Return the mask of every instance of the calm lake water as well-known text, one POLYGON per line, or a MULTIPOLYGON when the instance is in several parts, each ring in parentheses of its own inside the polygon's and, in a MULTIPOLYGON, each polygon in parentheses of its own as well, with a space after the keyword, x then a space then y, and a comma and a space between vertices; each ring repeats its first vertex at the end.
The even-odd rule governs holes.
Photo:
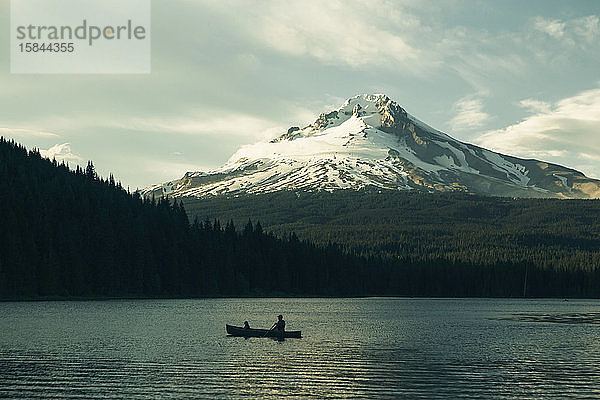
POLYGON ((600 398, 600 325, 597 317, 600 307, 599 301, 460 299, 373 299, 254 299, 144 300, 19 303, 0 303, 0 398, 136 399, 249 398, 412 398, 435 399, 476 398, 489 399, 600 398), (268 327, 283 313, 289 330, 302 330, 304 338, 280 342, 267 338, 235 338, 226 336, 225 323, 241 325, 246 318, 253 327, 268 327))

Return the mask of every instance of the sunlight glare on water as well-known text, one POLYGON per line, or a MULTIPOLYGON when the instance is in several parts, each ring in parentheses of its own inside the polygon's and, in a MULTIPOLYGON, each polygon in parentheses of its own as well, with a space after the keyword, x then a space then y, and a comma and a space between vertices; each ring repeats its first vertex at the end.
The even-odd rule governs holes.
POLYGON ((588 316, 596 316, 600 301, 464 299, 226 299, 0 303, 0 398, 30 399, 41 398, 69 399, 226 398, 422 398, 426 399, 485 398, 523 399, 552 398, 600 398, 600 326, 590 323, 588 316), (279 313, 284 314, 288 330, 302 330, 303 338, 280 342, 267 338, 239 338, 226 336, 225 323, 240 325, 247 319, 253 327, 270 328, 279 313), (548 322, 547 316, 584 315, 572 323, 548 322))

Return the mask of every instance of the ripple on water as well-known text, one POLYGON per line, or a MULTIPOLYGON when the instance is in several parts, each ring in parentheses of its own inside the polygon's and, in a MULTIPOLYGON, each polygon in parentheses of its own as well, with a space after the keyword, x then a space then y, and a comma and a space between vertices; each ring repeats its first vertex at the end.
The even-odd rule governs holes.
POLYGON ((600 312, 590 312, 586 313, 573 313, 551 314, 544 313, 538 314, 520 313, 514 314, 510 316, 497 318, 497 319, 506 320, 532 322, 543 322, 569 324, 600 324, 600 312))
POLYGON ((475 399, 600 398, 600 336, 595 325, 581 321, 597 318, 600 313, 590 312, 598 303, 569 304, 569 312, 563 312, 557 303, 532 303, 541 310, 559 308, 557 313, 527 312, 533 305, 507 301, 418 299, 253 299, 249 300, 210 300, 0 304, 0 398, 28 399, 49 398, 57 399, 238 398, 378 398, 475 399), (230 338, 225 336, 224 323, 252 318, 258 326, 267 326, 275 311, 290 309, 288 323, 303 330, 304 338, 281 342, 260 338, 230 338), (539 318, 535 322, 578 321, 565 324, 525 324, 522 317, 549 316, 555 319, 539 318))

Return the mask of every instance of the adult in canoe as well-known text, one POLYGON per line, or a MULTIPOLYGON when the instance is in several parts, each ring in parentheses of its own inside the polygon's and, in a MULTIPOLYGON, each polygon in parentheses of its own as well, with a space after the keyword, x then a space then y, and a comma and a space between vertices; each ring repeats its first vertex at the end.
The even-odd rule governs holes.
POLYGON ((271 330, 275 328, 275 329, 281 333, 283 333, 285 330, 285 319, 284 321, 282 314, 278 315, 278 321, 272 326, 271 330))

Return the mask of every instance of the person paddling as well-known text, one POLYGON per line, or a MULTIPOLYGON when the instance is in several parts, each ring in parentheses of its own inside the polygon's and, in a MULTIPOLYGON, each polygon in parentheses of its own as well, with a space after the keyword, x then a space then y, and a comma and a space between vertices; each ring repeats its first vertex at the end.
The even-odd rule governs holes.
POLYGON ((282 333, 285 331, 285 320, 283 320, 283 316, 282 315, 278 315, 278 320, 273 326, 271 329, 275 328, 278 331, 282 333))

